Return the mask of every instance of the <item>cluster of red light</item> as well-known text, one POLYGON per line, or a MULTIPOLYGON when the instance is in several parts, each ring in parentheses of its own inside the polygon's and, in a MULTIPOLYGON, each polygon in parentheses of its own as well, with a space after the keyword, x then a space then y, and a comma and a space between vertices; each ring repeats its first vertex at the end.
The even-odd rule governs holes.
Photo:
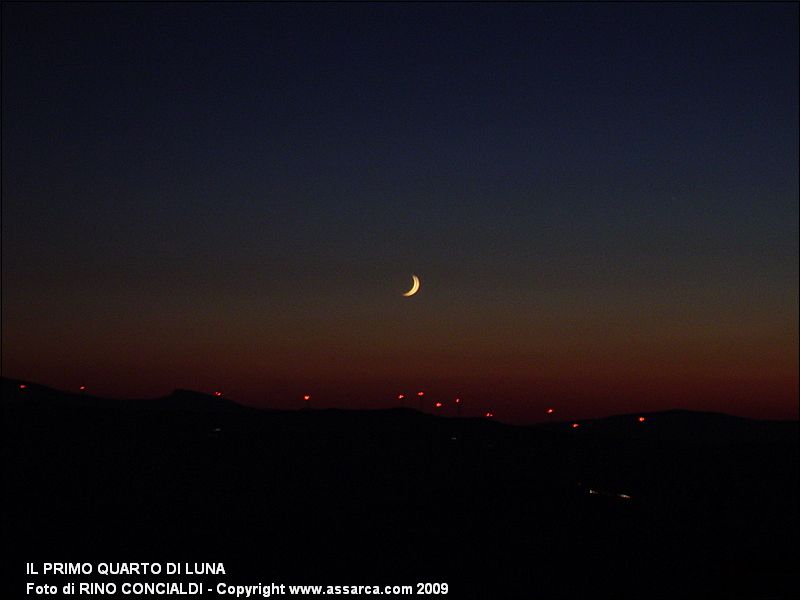
MULTIPOLYGON (((493 412, 488 411, 484 413, 484 417, 491 418, 494 416, 493 412)), ((552 408, 546 408, 546 414, 552 414, 556 411, 552 408)), ((642 423, 646 421, 646 417, 642 416, 638 416, 638 422, 642 423)), ((307 402, 310 401, 311 396, 307 394, 303 396, 303 400, 307 402)), ((213 396, 220 397, 224 394, 220 391, 215 391, 213 396)), ((442 408, 443 403, 437 401, 435 404, 435 408, 442 408)), ((574 429, 580 427, 580 423, 572 423, 571 427, 574 429)), ((27 388, 27 384, 19 384, 19 389, 23 390, 27 388)), ((81 385, 78 389, 82 392, 87 389, 85 385, 81 385)), ((405 398, 405 394, 400 394, 396 397, 400 400, 405 398)), ((455 404, 461 404, 461 398, 455 398, 455 404)), ((424 396, 423 390, 416 393, 418 397, 424 396)))
MULTIPOLYGON (((495 415, 490 411, 488 411, 483 415, 487 418, 491 418, 495 415)), ((642 416, 638 416, 638 422, 642 423, 646 421, 646 417, 642 416)), ((555 412, 553 408, 546 408, 546 414, 552 414, 555 412)), ((303 400, 307 402, 310 400, 311 396, 307 394, 303 396, 303 400)), ((221 391, 215 391, 213 396, 220 397, 223 395, 221 391)), ((571 427, 574 429, 580 427, 580 423, 572 423, 571 427)), ((437 409, 443 406, 443 402, 436 402, 435 406, 437 409)), ((26 384, 19 384, 19 389, 23 390, 27 388, 26 384)), ((400 400, 405 398, 405 394, 400 394, 396 397, 400 400)), ((87 389, 85 385, 81 385, 79 388, 80 391, 84 391, 87 389)), ((460 404, 462 399, 456 398, 454 399, 455 404, 460 404)), ((416 393, 420 397, 424 396, 423 390, 416 393)))

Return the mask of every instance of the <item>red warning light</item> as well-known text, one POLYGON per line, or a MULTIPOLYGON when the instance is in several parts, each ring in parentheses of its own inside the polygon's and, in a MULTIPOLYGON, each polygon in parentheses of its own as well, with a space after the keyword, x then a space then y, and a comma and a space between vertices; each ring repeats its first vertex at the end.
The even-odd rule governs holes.
POLYGON ((547 414, 552 414, 554 413, 554 409, 552 408, 548 408, 546 411, 547 414))
POLYGON ((304 395, 303 398, 304 401, 309 401, 310 399, 310 395, 304 395))
POLYGON ((79 388, 79 391, 85 391, 87 389, 85 385, 81 385, 79 388))
POLYGON ((20 384, 18 388, 23 390, 27 388, 27 385, 25 384, 20 384))
POLYGON ((423 391, 419 391, 418 393, 417 391, 417 396, 421 396, 420 397, 424 396, 424 392, 423 391))
POLYGON ((461 403, 461 399, 460 398, 456 398, 455 401, 456 404, 460 404, 461 403))
POLYGON ((487 411, 484 416, 487 418, 492 418, 494 416, 492 412, 491 411, 487 411))
POLYGON ((638 421, 641 423, 646 421, 646 418, 642 416, 640 416, 639 418, 638 416, 638 421))
POLYGON ((576 428, 580 427, 580 424, 578 423, 573 423, 572 426, 572 428, 576 428))
POLYGON ((400 394, 396 397, 400 400, 404 399, 405 397, 405 395, 404 394, 400 394))
POLYGON ((442 403, 440 402, 436 402, 435 405, 436 408, 440 408, 442 407, 442 403))
POLYGON ((221 391, 215 391, 213 396, 220 397, 223 395, 221 391))

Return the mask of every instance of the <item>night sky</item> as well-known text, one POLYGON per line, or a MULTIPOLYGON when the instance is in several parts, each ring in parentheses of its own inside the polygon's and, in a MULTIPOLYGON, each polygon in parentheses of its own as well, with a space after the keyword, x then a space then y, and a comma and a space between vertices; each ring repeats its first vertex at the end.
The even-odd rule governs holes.
POLYGON ((395 395, 425 389, 432 400, 464 397, 465 415, 492 409, 500 421, 538 422, 549 405, 566 418, 681 407, 763 418, 798 418, 798 4, 436 4, 2 4, 2 374, 72 390, 84 382, 94 394, 150 398, 178 388, 218 391, 247 404, 296 408, 308 392, 316 406, 383 407, 396 405, 395 395), (413 272, 423 283, 418 295, 404 299, 413 272))

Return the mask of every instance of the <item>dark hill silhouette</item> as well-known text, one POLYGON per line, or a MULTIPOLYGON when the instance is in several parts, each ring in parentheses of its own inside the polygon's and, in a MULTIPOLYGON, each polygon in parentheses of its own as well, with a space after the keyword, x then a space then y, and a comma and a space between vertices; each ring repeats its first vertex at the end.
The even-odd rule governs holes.
POLYGON ((150 409, 173 410, 208 412, 245 412, 255 410, 231 401, 224 397, 219 397, 187 390, 178 389, 173 391, 169 396, 149 401, 142 401, 142 405, 150 409))
MULTIPOLYGON (((225 399, 181 390, 161 399, 120 401, 66 393, 31 384, 21 394, 18 381, 2 379, 3 507, 2 537, 23 561, 70 560, 225 560, 231 583, 384 583, 449 582, 451 598, 559 598, 792 597, 797 590, 798 460, 797 423, 755 421, 716 414, 679 411, 632 415, 585 421, 577 431, 565 422, 520 428, 486 419, 449 419, 400 408, 374 411, 322 410, 268 411, 247 408, 225 399)), ((24 569, 21 564, 4 582, 17 598, 24 569)))
POLYGON ((253 410, 231 401, 224 397, 187 390, 177 389, 167 396, 153 399, 114 399, 58 390, 26 381, 3 378, 0 384, 4 403, 11 405, 23 404, 29 406, 86 408, 101 410, 173 410, 203 412, 224 412, 253 410))
MULTIPOLYGON (((581 428, 572 431, 572 421, 542 423, 526 427, 530 431, 568 433, 573 436, 602 436, 653 441, 667 441, 700 444, 761 442, 766 443, 789 443, 796 439, 800 430, 798 421, 780 421, 748 419, 722 413, 674 409, 663 411, 610 416, 605 418, 580 420, 581 428)), ((373 422, 386 421, 393 423, 430 423, 452 419, 423 413, 411 408, 396 408, 367 410, 337 409, 303 409, 301 413, 249 407, 227 398, 189 390, 177 389, 167 396, 158 398, 123 400, 66 392, 24 381, 2 378, 1 386, 4 403, 11 406, 22 404, 30 407, 138 411, 178 411, 209 414, 228 413, 270 414, 273 418, 282 413, 292 414, 299 419, 330 421, 368 419, 373 422), (20 391, 19 384, 23 384, 27 387, 20 391)), ((474 429, 507 429, 515 426, 481 418, 459 419, 462 428, 469 422, 474 429)))
MULTIPOLYGON (((761 442, 790 442, 798 437, 798 421, 757 420, 744 418, 721 413, 674 409, 664 411, 618 415, 598 419, 580 420, 581 427, 574 433, 584 435, 601 435, 624 438, 682 442, 700 444, 761 442), (639 421, 642 416, 645 420, 639 421)), ((533 426, 544 429, 560 429, 571 427, 571 423, 544 424, 533 426)))

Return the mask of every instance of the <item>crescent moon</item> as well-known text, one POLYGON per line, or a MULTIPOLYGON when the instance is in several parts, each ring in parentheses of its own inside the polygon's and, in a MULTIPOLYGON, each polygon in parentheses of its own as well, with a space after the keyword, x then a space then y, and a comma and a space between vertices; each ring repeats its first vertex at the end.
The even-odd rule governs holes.
POLYGON ((412 285, 411 289, 404 293, 403 296, 408 297, 412 296, 418 292, 420 288, 420 281, 417 276, 412 274, 412 285))

